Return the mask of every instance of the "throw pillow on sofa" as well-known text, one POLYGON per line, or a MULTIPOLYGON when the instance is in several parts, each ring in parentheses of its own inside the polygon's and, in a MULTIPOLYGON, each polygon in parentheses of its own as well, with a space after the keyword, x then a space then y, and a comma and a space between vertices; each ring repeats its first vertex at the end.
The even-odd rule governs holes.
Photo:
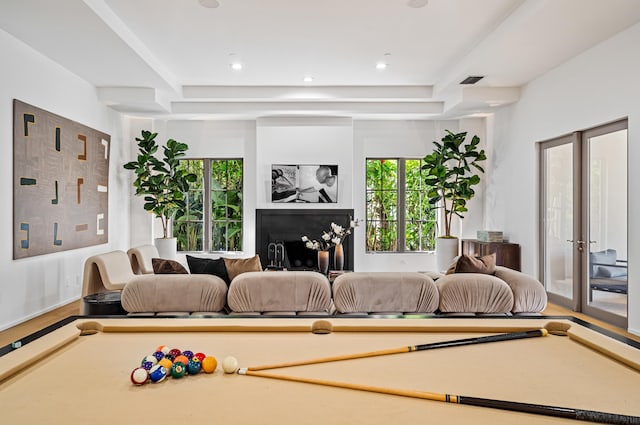
POLYGON ((154 274, 188 274, 188 271, 184 267, 184 266, 177 261, 173 260, 157 258, 152 258, 152 265, 154 274))
POLYGON ((451 265, 447 271, 447 274, 458 273, 477 273, 493 275, 496 270, 496 254, 494 253, 481 257, 472 257, 468 255, 462 255, 457 259, 455 263, 451 265))
POLYGON ((247 272, 262 271, 261 261, 259 256, 255 255, 254 257, 244 259, 242 258, 238 259, 234 258, 223 258, 226 267, 227 272, 231 281, 240 274, 247 272))
POLYGON ((224 280, 228 287, 230 284, 231 280, 226 267, 224 259, 221 258, 217 259, 203 258, 186 255, 188 265, 192 274, 211 274, 219 277, 224 280))

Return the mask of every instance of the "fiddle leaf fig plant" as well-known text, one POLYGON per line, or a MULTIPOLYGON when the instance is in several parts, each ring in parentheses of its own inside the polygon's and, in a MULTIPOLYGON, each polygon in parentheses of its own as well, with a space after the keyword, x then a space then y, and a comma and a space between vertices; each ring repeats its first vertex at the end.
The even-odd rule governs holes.
POLYGON ((474 197, 475 193, 473 186, 480 184, 480 176, 475 172, 484 173, 484 169, 479 163, 487 159, 484 149, 479 149, 480 138, 474 134, 470 142, 464 143, 467 136, 467 132, 456 133, 446 130, 446 134, 440 142, 434 141, 434 148, 433 152, 425 156, 422 168, 426 173, 425 182, 429 189, 427 195, 430 208, 444 208, 444 234, 440 237, 451 238, 451 225, 454 215, 464 219, 463 213, 467 213, 467 202, 474 197))
POLYGON ((138 142, 138 155, 136 160, 124 164, 125 169, 134 171, 136 176, 133 185, 136 189, 135 194, 144 197, 144 209, 152 213, 161 220, 163 231, 163 238, 168 238, 168 227, 170 220, 184 215, 186 209, 185 196, 190 182, 194 182, 197 178, 195 174, 189 173, 179 166, 179 161, 185 154, 188 149, 188 145, 170 138, 163 147, 163 158, 159 159, 156 154, 160 147, 155 140, 158 134, 143 130, 142 137, 134 139, 138 142))

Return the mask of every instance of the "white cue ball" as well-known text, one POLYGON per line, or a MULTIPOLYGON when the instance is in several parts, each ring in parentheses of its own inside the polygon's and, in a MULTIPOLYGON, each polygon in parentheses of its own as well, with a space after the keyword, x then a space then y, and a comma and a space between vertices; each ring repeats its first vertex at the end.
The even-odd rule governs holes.
POLYGON ((238 368, 238 362, 236 358, 231 356, 226 356, 222 362, 222 367, 225 373, 230 374, 235 373, 238 368))

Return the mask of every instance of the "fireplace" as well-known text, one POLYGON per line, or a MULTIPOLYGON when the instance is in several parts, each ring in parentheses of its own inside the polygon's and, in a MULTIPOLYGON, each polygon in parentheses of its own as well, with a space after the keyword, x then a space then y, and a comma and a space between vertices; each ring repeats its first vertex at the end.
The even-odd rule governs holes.
MULTIPOLYGON (((328 231, 332 222, 347 227, 353 217, 353 209, 257 209, 256 214, 256 252, 260 257, 262 265, 266 267, 275 262, 270 260, 273 256, 274 248, 277 244, 279 250, 284 248, 284 255, 283 266, 289 270, 317 270, 317 252, 306 248, 300 237, 305 235, 312 239, 320 239, 323 231, 328 231), (270 257, 269 250, 270 245, 272 252, 270 257)), ((353 270, 353 235, 349 235, 343 242, 345 255, 344 270, 353 270)), ((333 260, 333 254, 331 252, 330 269, 334 269, 333 260)))

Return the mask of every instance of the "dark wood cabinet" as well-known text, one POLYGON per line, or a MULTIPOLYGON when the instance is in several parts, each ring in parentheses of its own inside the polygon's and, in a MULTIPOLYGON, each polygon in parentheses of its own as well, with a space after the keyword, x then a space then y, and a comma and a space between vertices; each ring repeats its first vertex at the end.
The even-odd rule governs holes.
POLYGON ((519 271, 521 270, 521 257, 519 244, 504 242, 484 242, 472 239, 462 239, 462 254, 473 256, 484 256, 492 253, 496 253, 496 265, 507 267, 519 271))

